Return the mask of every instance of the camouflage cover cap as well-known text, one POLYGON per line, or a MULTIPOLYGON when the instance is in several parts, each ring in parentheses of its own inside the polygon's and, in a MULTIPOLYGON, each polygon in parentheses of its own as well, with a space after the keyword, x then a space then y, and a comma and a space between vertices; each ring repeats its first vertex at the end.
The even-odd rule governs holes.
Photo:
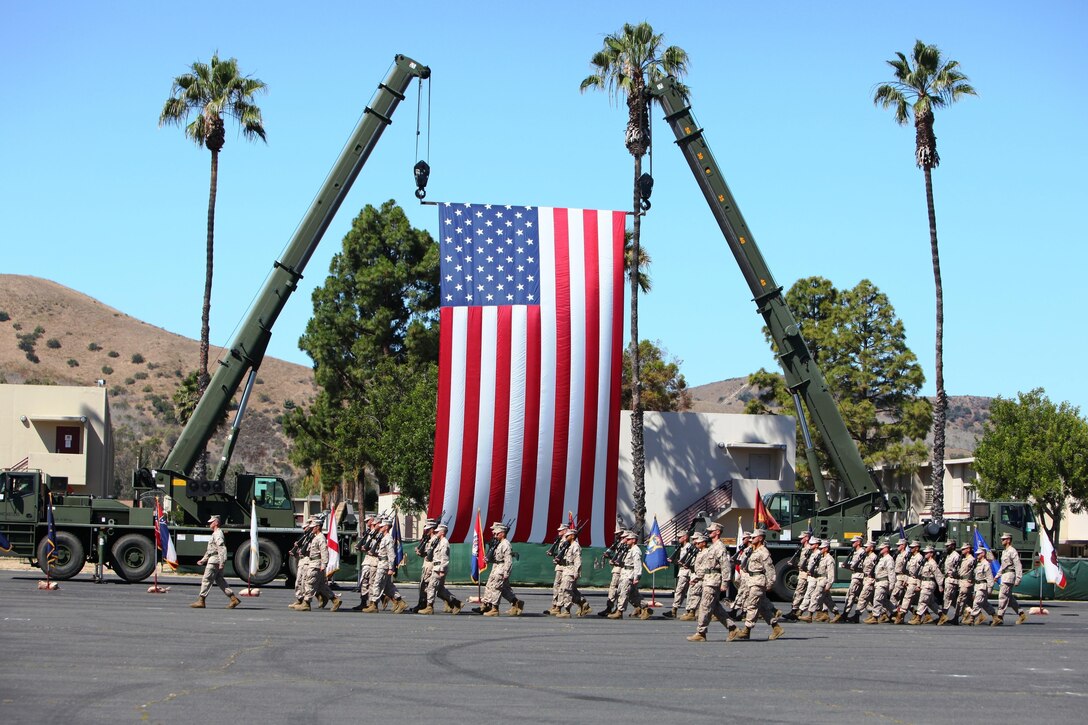
POLYGON ((881 540, 878 545, 878 548, 885 549, 890 549, 890 542, 886 540, 881 540))
POLYGON ((933 546, 929 545, 927 545, 922 551, 923 554, 934 554, 936 551, 933 546))
POLYGON ((637 534, 632 531, 627 531, 624 535, 624 540, 637 540, 638 538, 637 534))
POLYGON ((910 549, 911 548, 919 548, 921 543, 916 540, 912 540, 909 544, 910 549))
POLYGON ((896 545, 899 546, 906 546, 907 542, 903 539, 899 539, 896 545))
POLYGON ((706 529, 707 533, 716 531, 719 532, 723 529, 720 524, 716 522, 713 522, 707 525, 706 529))
POLYGON ((491 531, 506 533, 510 528, 501 522, 494 522, 491 527, 491 531))
POLYGON ((766 530, 761 528, 757 528, 750 533, 745 532, 743 538, 766 537, 766 530))
POLYGON ((364 523, 370 522, 371 521, 376 518, 374 514, 366 514, 364 517, 364 523))
POLYGON ((442 531, 444 532, 448 530, 448 525, 444 523, 439 523, 435 528, 436 531, 442 531))
POLYGON ((1001 535, 1000 539, 1003 540, 1007 539, 1011 540, 1012 539, 1012 535, 1010 533, 1006 532, 1001 535))
POLYGON ((829 549, 830 547, 830 540, 824 539, 825 540, 820 540, 819 548, 823 549, 825 548, 829 549))
POLYGON ((208 519, 207 523, 209 526, 212 522, 221 523, 221 519, 220 515, 213 515, 208 519))
POLYGON ((864 546, 867 548, 874 547, 876 546, 876 542, 872 540, 868 540, 864 542, 864 546))
POLYGON ((858 542, 862 542, 863 540, 861 536, 856 535, 851 538, 851 543, 858 542))
POLYGON ((949 538, 945 543, 946 548, 947 547, 955 547, 957 542, 954 538, 949 538))
POLYGON ((812 532, 807 530, 803 532, 802 532, 800 536, 804 538, 811 538, 812 536, 812 532))
POLYGON ((426 519, 423 525, 423 530, 432 529, 436 528, 437 522, 433 519, 426 519))
POLYGON ((971 549, 971 544, 967 542, 965 542, 960 548, 961 551, 966 549, 966 550, 970 551, 971 549))
POLYGON ((699 532, 695 532, 691 538, 693 543, 700 543, 698 542, 707 543, 707 537, 703 533, 699 532))

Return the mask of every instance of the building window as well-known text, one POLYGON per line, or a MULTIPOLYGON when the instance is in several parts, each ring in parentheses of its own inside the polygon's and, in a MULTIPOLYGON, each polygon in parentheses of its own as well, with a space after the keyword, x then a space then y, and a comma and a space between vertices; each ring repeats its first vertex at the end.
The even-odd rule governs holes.
POLYGON ((923 510, 932 511, 933 505, 933 489, 932 485, 927 485, 923 487, 924 498, 923 496, 923 510))
POLYGON ((970 510, 972 505, 977 499, 977 490, 972 486, 965 486, 963 489, 963 510, 970 510))

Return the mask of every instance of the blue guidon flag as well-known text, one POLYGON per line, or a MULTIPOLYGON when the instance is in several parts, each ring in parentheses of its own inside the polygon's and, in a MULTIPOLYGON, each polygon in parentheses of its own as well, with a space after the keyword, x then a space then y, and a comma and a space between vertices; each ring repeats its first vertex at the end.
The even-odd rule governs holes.
POLYGON ((471 541, 474 510, 481 511, 484 520, 511 521, 510 541, 543 543, 563 521, 563 511, 576 510, 587 516, 587 525, 578 538, 583 545, 606 546, 616 514, 623 306, 623 260, 625 217, 623 212, 557 208, 448 203, 439 207, 441 282, 439 386, 434 459, 428 515, 434 518, 450 511, 450 541, 471 541))
POLYGON ((660 532, 657 520, 655 515, 649 537, 646 543, 646 552, 643 563, 644 567, 648 573, 652 573, 667 567, 668 563, 667 551, 660 532))
POLYGON ((2 532, 0 532, 0 553, 9 553, 12 547, 9 540, 6 535, 2 532))

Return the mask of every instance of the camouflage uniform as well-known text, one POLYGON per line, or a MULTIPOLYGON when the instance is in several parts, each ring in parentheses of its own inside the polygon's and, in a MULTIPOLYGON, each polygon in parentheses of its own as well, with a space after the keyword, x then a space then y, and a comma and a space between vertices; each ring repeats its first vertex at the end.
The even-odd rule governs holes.
POLYGON ((874 570, 875 583, 874 588, 874 601, 870 617, 866 620, 866 624, 872 624, 889 621, 893 606, 890 599, 890 591, 896 583, 895 560, 890 553, 890 546, 884 542, 881 546, 881 554, 874 570))
POLYGON ((747 584, 746 597, 744 601, 745 612, 744 629, 738 632, 736 638, 747 639, 756 622, 757 618, 762 617, 772 628, 771 640, 777 639, 783 632, 779 619, 767 596, 767 591, 774 586, 776 579, 776 571, 772 558, 764 544, 765 532, 758 530, 753 534, 754 544, 745 560, 744 568, 747 584))
MULTIPOLYGON (((754 548, 749 543, 750 535, 746 532, 742 538, 743 544, 739 545, 731 572, 735 585, 735 597, 731 606, 727 595, 726 608, 734 611, 739 619, 743 616, 750 585, 746 568, 746 563, 754 548)), ((724 577, 727 582, 729 577, 724 577)))
POLYGON ((864 577, 862 569, 865 551, 861 544, 861 537, 856 536, 851 539, 853 548, 846 562, 845 568, 851 572, 851 577, 842 613, 833 620, 837 622, 850 617, 851 610, 857 605, 863 585, 864 577))
POLYGON ((431 614, 436 599, 440 599, 446 603, 451 613, 456 614, 461 610, 461 602, 452 596, 451 592, 445 587, 445 579, 448 571, 450 560, 450 545, 448 540, 445 536, 446 528, 445 524, 441 524, 433 535, 429 551, 431 558, 431 567, 427 582, 425 606, 418 611, 422 614, 431 614))
POLYGON ((786 619, 796 620, 806 593, 808 582, 808 573, 807 569, 812 553, 810 546, 811 537, 806 533, 802 535, 802 540, 797 553, 797 565, 798 577, 792 601, 792 608, 786 619))
POLYGON ((906 586, 904 590, 897 615, 897 619, 901 621, 904 614, 910 610, 913 601, 919 590, 921 584, 920 573, 925 560, 920 552, 918 542, 911 542, 911 553, 906 562, 906 586))
POLYGON ((892 613, 896 614, 900 607, 907 584, 907 578, 906 567, 910 554, 905 541, 900 540, 897 546, 897 552, 894 556, 894 567, 895 581, 890 594, 890 602, 892 613))
POLYGON ((417 551, 420 555, 422 560, 417 604, 414 611, 418 612, 427 605, 427 593, 433 569, 433 548, 435 541, 433 530, 437 522, 428 518, 424 524, 422 540, 417 544, 417 551))
POLYGON ((678 546, 673 559, 677 566, 677 574, 673 594, 673 603, 671 615, 676 618, 680 607, 684 604, 685 612, 689 607, 685 605, 691 602, 692 598, 691 583, 692 569, 682 564, 694 544, 689 541, 685 541, 678 546), (685 597, 689 600, 685 604, 685 597))
POLYGON ((1021 612, 1018 602, 1012 594, 1012 589, 1021 582, 1023 572, 1018 552, 1011 544, 1011 535, 1002 535, 1002 543, 1009 542, 1004 548, 1001 554, 999 569, 996 576, 1000 580, 998 604, 994 621, 995 626, 1002 623, 1005 610, 1011 607, 1014 613, 1018 615, 1017 623, 1022 623, 1027 617, 1026 612, 1021 612))
MULTIPOLYGON (((957 602, 960 594, 959 569, 962 557, 958 551, 952 548, 947 554, 942 565, 944 576, 944 587, 941 616, 938 623, 943 625, 952 615, 951 610, 957 602)), ((955 547, 954 541, 950 541, 946 544, 955 547)))
MULTIPOLYGON (((482 601, 484 605, 484 616, 497 616, 499 612, 498 605, 501 598, 505 598, 512 605, 508 612, 509 616, 519 616, 522 612, 524 603, 516 597, 509 583, 513 560, 513 553, 509 542, 504 536, 491 550, 489 560, 492 565, 487 581, 482 601)), ((492 527, 493 533, 506 532, 506 527, 500 524, 492 527)))
POLYGON ((935 550, 930 545, 925 548, 925 556, 919 572, 920 587, 919 592, 919 600, 915 616, 909 624, 920 624, 931 621, 930 612, 937 614, 939 607, 936 595, 937 590, 944 582, 944 576, 934 556, 935 550))
MULTIPOLYGON (((570 610, 573 604, 577 602, 582 606, 579 613, 588 613, 584 605, 585 600, 577 589, 577 581, 581 573, 582 561, 580 544, 576 538, 572 538, 563 554, 561 570, 561 577, 558 602, 559 617, 570 616, 570 610)), ((573 537, 574 531, 567 534, 573 537)))
POLYGON ((817 613, 823 614, 825 610, 831 613, 835 611, 834 601, 831 596, 831 589, 835 581, 836 567, 836 558, 830 551, 829 541, 825 540, 821 542, 820 553, 816 566, 810 577, 814 584, 807 611, 809 618, 816 619, 817 613))
POLYGON ((797 617, 801 621, 811 621, 811 615, 809 611, 813 601, 817 596, 817 591, 819 587, 818 577, 816 572, 821 558, 820 548, 821 540, 814 538, 810 540, 809 557, 805 565, 805 583, 804 592, 799 606, 801 614, 797 617))
POLYGON ((975 560, 970 551, 970 544, 966 544, 961 547, 961 556, 957 570, 958 597, 955 603, 955 620, 961 623, 968 624, 969 612, 973 600, 975 560))
POLYGON ((218 527, 219 517, 211 517, 216 523, 208 542, 205 554, 197 564, 205 563, 205 569, 201 584, 198 600, 191 605, 195 608, 203 608, 205 599, 213 584, 219 587, 230 599, 229 608, 235 608, 240 602, 226 582, 222 572, 227 560, 224 532, 218 527))
POLYGON ((371 517, 369 529, 363 534, 369 545, 365 550, 363 561, 360 570, 359 582, 360 590, 360 604, 358 609, 365 608, 369 600, 369 593, 376 577, 376 573, 379 566, 379 562, 375 552, 377 547, 370 542, 380 541, 380 534, 373 532, 381 526, 376 517, 371 517))
MULTIPOLYGON (((393 582, 393 573, 396 569, 396 549, 391 531, 385 530, 382 534, 375 553, 377 563, 373 574, 369 595, 369 605, 363 611, 367 613, 376 613, 378 603, 383 595, 394 601, 393 613, 402 613, 407 607, 398 589, 393 582)), ((392 524, 387 520, 382 522, 381 527, 388 530, 392 524)))
POLYGON ((638 585, 642 566, 642 549, 633 541, 637 540, 632 535, 628 536, 632 543, 625 556, 617 593, 616 611, 609 615, 610 618, 621 618, 629 601, 634 607, 633 616, 648 618, 649 610, 644 613, 638 585))
POLYGON ((326 571, 329 560, 329 552, 326 537, 319 527, 311 539, 305 554, 308 560, 306 581, 303 588, 302 610, 308 610, 310 603, 315 596, 320 599, 333 601, 333 612, 339 608, 341 600, 332 593, 326 578, 326 571))
POLYGON ((862 561, 862 572, 863 583, 856 610, 853 616, 853 620, 856 624, 862 612, 873 608, 876 580, 875 570, 879 557, 873 549, 875 542, 868 541, 865 548, 866 553, 862 561))
POLYGON ((731 558, 726 547, 719 539, 700 551, 696 558, 696 575, 702 578, 697 628, 696 633, 688 638, 691 641, 705 641, 709 623, 712 616, 729 629, 731 623, 727 612, 720 602, 719 596, 723 586, 723 572, 727 572, 732 565, 731 558))
POLYGON ((989 601, 989 596, 994 584, 994 575, 990 564, 985 555, 985 551, 980 548, 976 553, 976 561, 974 569, 973 603, 970 615, 973 624, 980 624, 984 619, 983 611, 994 618, 995 611, 989 601))

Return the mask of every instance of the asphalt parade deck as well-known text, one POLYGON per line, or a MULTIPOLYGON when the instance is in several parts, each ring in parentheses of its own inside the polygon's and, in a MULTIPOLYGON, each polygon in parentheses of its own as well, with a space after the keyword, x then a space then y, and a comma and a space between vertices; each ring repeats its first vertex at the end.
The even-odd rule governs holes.
MULTIPOLYGON (((189 609, 200 583, 193 577, 167 578, 168 594, 147 594, 146 585, 94 584, 85 573, 50 592, 37 590, 38 573, 0 570, 0 723, 244 722, 279 723, 425 722, 644 723, 708 722, 743 718, 768 723, 1083 722, 1088 700, 1088 603, 1048 603, 1050 614, 1014 628, 785 624, 786 635, 768 643, 769 628, 760 622, 749 641, 726 643, 724 628, 714 623, 707 643, 687 643, 694 624, 663 619, 610 621, 594 616, 564 620, 543 616, 551 595, 545 590, 522 590, 527 616, 486 618, 476 615, 361 614, 346 609, 359 601, 356 593, 342 592, 346 604, 339 612, 287 610, 293 593, 277 583, 232 611, 222 593, 214 589, 204 610, 189 609)), ((604 604, 602 592, 586 592, 596 613, 604 604)), ((415 587, 402 587, 414 605, 415 587)), ((476 594, 458 586, 454 596, 476 594)))

